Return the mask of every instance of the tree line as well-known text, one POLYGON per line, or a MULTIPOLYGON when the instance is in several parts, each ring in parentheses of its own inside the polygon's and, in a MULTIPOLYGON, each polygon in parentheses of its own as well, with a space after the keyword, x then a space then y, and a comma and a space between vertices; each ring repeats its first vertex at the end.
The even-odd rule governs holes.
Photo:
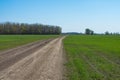
MULTIPOLYGON (((99 33, 94 33, 94 31, 88 28, 85 29, 85 34, 88 35, 99 35, 99 33)), ((105 33, 101 33, 101 34, 108 35, 120 35, 119 32, 116 32, 112 33, 111 31, 111 33, 107 31, 105 33)))
POLYGON ((61 27, 57 26, 49 25, 37 24, 33 24, 19 23, 13 23, 7 22, 5 23, 0 23, 0 34, 61 34, 61 27))
POLYGON ((87 28, 86 30, 85 28, 85 34, 89 35, 93 35, 94 33, 94 31, 87 28))

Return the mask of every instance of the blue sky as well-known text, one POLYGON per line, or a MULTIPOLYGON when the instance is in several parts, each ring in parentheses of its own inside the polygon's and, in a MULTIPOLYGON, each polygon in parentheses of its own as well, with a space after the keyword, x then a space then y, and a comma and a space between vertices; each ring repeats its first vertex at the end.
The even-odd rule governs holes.
POLYGON ((44 24, 57 25, 62 27, 63 32, 84 32, 85 28, 89 28, 93 30, 98 33, 104 33, 105 31, 114 32, 120 32, 120 0, 0 0, 0 22, 7 22, 5 21, 24 23, 40 23, 44 24))

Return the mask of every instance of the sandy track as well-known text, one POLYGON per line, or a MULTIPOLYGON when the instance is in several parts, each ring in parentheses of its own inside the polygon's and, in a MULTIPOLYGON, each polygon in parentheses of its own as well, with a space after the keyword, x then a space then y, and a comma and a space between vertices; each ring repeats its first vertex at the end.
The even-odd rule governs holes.
POLYGON ((63 72, 63 56, 62 47, 63 49, 62 43, 62 39, 65 37, 61 37, 53 40, 47 40, 45 41, 32 43, 25 46, 20 47, 13 49, 0 53, 0 80, 62 80, 63 72))

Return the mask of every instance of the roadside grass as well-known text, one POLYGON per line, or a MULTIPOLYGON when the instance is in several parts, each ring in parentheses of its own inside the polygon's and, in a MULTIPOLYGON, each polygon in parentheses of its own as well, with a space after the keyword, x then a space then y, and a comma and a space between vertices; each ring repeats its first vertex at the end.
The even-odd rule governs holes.
POLYGON ((41 40, 45 40, 46 39, 58 37, 58 35, 0 35, 0 51, 12 48, 22 45, 36 41, 41 40))
POLYGON ((64 46, 67 58, 67 62, 66 64, 68 71, 68 75, 67 75, 69 80, 120 80, 120 36, 116 36, 94 35, 90 36, 90 35, 72 35, 74 36, 69 36, 65 38, 63 42, 64 42, 64 46))

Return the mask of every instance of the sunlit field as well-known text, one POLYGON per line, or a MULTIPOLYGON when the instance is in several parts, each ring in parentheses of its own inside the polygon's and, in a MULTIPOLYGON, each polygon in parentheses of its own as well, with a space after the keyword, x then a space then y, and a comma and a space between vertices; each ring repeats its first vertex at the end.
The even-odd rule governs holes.
POLYGON ((0 35, 0 51, 3 50, 11 48, 22 45, 36 41, 41 40, 45 40, 46 39, 58 37, 58 35, 0 35))
POLYGON ((104 35, 84 35, 80 36, 75 35, 77 36, 67 36, 64 40, 64 46, 67 58, 67 62, 66 65, 68 69, 68 75, 69 80, 120 80, 120 36, 104 35))

